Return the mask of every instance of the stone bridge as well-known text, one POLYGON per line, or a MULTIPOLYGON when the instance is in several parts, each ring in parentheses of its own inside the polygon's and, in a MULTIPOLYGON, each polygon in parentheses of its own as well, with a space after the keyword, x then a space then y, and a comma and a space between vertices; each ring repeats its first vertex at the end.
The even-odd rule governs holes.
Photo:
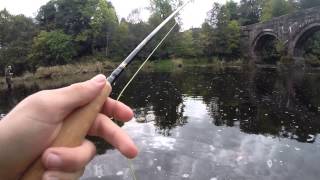
POLYGON ((298 11, 294 13, 278 17, 266 22, 251 25, 242 27, 242 42, 246 45, 244 50, 255 60, 259 60, 259 52, 263 46, 267 41, 274 40, 278 40, 284 44, 286 51, 288 56, 297 59, 301 59, 303 55, 302 50, 304 44, 307 39, 316 32, 320 30, 320 7, 314 7, 314 8, 298 11))

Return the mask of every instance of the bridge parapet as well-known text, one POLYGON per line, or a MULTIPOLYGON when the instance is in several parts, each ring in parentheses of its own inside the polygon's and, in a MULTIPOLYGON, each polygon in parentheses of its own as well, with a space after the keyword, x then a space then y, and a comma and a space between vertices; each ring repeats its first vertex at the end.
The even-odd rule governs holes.
POLYGON ((309 9, 298 11, 291 14, 286 15, 275 18, 269 21, 246 26, 242 27, 242 37, 246 39, 249 53, 252 57, 256 57, 256 47, 262 39, 266 36, 274 36, 274 38, 279 40, 284 43, 288 51, 288 55, 293 57, 300 56, 301 48, 302 44, 315 32, 320 30, 320 7, 315 7, 309 9))

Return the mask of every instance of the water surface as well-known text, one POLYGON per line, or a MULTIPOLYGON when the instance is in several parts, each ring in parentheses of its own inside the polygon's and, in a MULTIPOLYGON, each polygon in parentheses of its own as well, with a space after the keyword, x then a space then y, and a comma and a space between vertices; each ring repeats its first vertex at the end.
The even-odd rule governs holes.
MULTIPOLYGON (((123 100, 135 110, 135 119, 123 127, 130 135, 138 145, 140 152, 139 156, 132 162, 138 180, 175 180, 179 179, 210 180, 254 180, 258 179, 309 180, 316 180, 320 175, 320 140, 318 136, 320 129, 319 115, 320 103, 320 73, 297 70, 262 69, 251 71, 244 69, 227 69, 219 72, 206 68, 190 68, 166 72, 149 72, 140 74, 124 95, 123 100)), ((106 144, 101 141, 97 141, 99 153, 87 167, 82 180, 110 179, 115 180, 132 180, 127 160, 114 150, 110 150, 106 144)), ((28 87, 18 87, 9 95, 6 91, 1 91, 0 113, 5 113, 18 101, 29 94, 43 88, 36 84, 28 87)), ((129 75, 122 77, 114 89, 113 97, 118 93, 129 75)), ((62 83, 58 86, 67 85, 62 83)))

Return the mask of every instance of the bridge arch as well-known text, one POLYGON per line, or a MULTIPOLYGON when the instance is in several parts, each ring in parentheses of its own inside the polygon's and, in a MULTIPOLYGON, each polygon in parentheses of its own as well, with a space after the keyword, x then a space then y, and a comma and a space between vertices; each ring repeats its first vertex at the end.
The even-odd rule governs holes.
POLYGON ((274 31, 270 29, 265 29, 267 30, 264 30, 256 36, 256 37, 251 45, 251 52, 252 58, 253 56, 256 61, 261 61, 263 55, 261 54, 266 45, 271 42, 275 42, 275 41, 279 40, 278 36, 274 31))
POLYGON ((303 55, 303 48, 305 44, 306 41, 315 33, 319 31, 320 31, 320 22, 318 23, 313 23, 306 26, 298 33, 294 36, 293 40, 289 49, 289 55, 291 55, 293 57, 302 57, 303 55))

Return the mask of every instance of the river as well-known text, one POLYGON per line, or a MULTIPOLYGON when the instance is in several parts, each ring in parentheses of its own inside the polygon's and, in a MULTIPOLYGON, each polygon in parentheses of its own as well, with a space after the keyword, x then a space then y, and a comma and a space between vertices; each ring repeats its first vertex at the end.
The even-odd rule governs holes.
MULTIPOLYGON (((287 70, 279 69, 263 69, 249 70, 241 68, 228 68, 224 70, 216 70, 208 68, 182 68, 177 70, 164 72, 144 72, 139 75, 123 96, 123 101, 133 108, 135 113, 135 119, 123 127, 134 140, 139 147, 140 153, 138 157, 132 161, 137 180, 181 180, 185 179, 202 180, 254 180, 258 179, 267 180, 317 180, 320 176, 320 139, 318 135, 320 131, 320 73, 295 69, 287 70)), ((129 167, 128 161, 116 151, 109 148, 107 144, 99 140, 95 140, 98 147, 98 154, 87 167, 81 180, 96 180, 100 179, 127 180, 133 179, 129 167)), ((70 84, 74 80, 68 80, 60 83, 48 81, 16 86, 11 93, 5 90, 0 90, 0 114, 5 114, 18 102, 28 95, 41 89, 54 88, 70 84)), ((112 96, 115 97, 129 76, 128 74, 122 77, 116 85, 112 96)), ((87 78, 78 76, 75 81, 87 78)))

